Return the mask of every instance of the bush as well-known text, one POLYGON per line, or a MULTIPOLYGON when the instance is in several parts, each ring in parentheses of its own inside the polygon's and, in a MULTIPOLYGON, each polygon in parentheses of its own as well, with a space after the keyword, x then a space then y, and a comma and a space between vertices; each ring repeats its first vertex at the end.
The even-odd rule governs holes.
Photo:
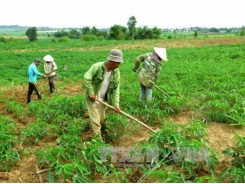
POLYGON ((59 38, 59 42, 69 42, 70 40, 70 38, 66 36, 62 36, 64 37, 59 38))
POLYGON ((105 40, 104 36, 100 36, 96 38, 98 39, 97 40, 101 41, 105 40))
POLYGON ((57 40, 56 39, 52 39, 51 42, 52 43, 57 43, 57 40))
POLYGON ((0 42, 6 43, 6 39, 4 37, 0 37, 0 42))
POLYGON ((94 35, 82 35, 80 38, 81 41, 92 41, 97 40, 97 37, 94 35))

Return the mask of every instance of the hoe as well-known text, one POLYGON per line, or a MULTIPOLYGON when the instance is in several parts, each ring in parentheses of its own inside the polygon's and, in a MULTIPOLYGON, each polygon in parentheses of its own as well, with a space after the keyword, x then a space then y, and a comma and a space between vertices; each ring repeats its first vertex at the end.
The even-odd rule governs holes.
MULTIPOLYGON (((64 69, 65 71, 69 69, 68 68, 67 65, 65 65, 61 67, 54 70, 50 72, 45 74, 45 75, 49 76, 51 73, 56 71, 60 69, 64 69)), ((56 73, 55 78, 56 80, 60 80, 59 74, 58 76, 56 73)), ((40 78, 43 79, 45 78, 40 78)))
POLYGON ((68 69, 67 65, 64 65, 64 66, 56 69, 46 74, 48 77, 51 73, 63 68, 65 71, 68 69))
MULTIPOLYGON (((155 133, 157 132, 142 122, 126 113, 121 110, 120 109, 120 113, 124 115, 130 119, 131 119, 139 123, 145 127, 146 128, 150 130, 155 133)), ((97 99, 95 100, 110 108, 115 110, 115 107, 114 107, 103 101, 99 99, 97 99)))
POLYGON ((169 96, 169 94, 168 94, 162 90, 157 86, 154 84, 154 86, 152 87, 154 87, 162 93, 167 96, 169 96))

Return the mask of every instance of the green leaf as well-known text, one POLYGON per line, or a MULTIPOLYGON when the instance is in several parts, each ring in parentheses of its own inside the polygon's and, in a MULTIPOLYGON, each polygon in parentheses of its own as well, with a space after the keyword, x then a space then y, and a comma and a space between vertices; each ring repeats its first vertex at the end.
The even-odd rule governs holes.
POLYGON ((65 164, 63 167, 65 175, 66 174, 73 175, 73 172, 74 168, 73 164, 69 163, 70 164, 65 164))
POLYGON ((77 169, 81 172, 79 173, 83 173, 84 170, 87 174, 89 172, 85 165, 83 164, 77 164, 77 169))
POLYGON ((61 167, 57 170, 59 171, 56 170, 57 175, 61 175, 63 170, 63 168, 61 167))
POLYGON ((51 163, 50 162, 49 167, 53 168, 57 163, 56 161, 51 163))

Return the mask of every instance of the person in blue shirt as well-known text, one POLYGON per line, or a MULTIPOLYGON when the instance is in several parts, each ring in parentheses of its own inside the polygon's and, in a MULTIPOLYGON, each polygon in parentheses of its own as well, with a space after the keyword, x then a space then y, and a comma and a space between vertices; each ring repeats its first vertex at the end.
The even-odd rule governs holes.
POLYGON ((29 66, 28 71, 28 82, 29 84, 27 96, 27 104, 31 102, 31 96, 33 92, 34 91, 35 91, 37 95, 39 100, 41 100, 41 94, 40 94, 37 82, 37 76, 42 76, 40 77, 46 78, 47 76, 41 73, 37 70, 37 66, 41 65, 41 60, 38 58, 36 58, 33 63, 29 66))

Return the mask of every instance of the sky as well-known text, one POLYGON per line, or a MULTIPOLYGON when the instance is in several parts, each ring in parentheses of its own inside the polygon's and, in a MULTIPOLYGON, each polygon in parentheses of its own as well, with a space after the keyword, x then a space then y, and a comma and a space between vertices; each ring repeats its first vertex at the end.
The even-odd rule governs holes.
POLYGON ((141 27, 146 26, 149 28, 157 27, 158 28, 174 28, 203 27, 214 27, 218 28, 225 27, 229 28, 234 27, 240 27, 245 26, 245 0, 0 0, 0 25, 14 25, 36 27, 44 27, 61 28, 68 27, 81 28, 86 26, 99 28, 109 28, 115 25, 119 25, 127 27, 128 20, 131 16, 135 16, 137 22, 136 27, 141 27))

